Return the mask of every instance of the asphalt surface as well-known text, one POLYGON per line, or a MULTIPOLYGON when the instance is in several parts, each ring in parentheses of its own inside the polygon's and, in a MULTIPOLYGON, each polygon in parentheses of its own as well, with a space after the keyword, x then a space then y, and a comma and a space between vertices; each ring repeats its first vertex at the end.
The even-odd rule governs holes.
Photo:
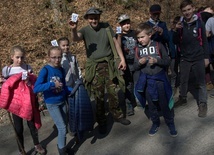
MULTIPOLYGON (((105 135, 99 135, 97 128, 97 124, 94 125, 94 129, 91 133, 86 133, 83 140, 78 144, 76 146, 74 138, 71 134, 67 133, 67 146, 72 148, 71 154, 80 155, 214 155, 214 98, 208 97, 208 114, 206 118, 200 118, 196 115, 198 114, 196 102, 193 98, 191 94, 188 94, 188 103, 186 106, 182 106, 175 108, 175 122, 178 133, 177 138, 172 138, 169 134, 168 129, 162 117, 161 118, 161 125, 156 135, 152 137, 147 134, 151 125, 151 121, 147 119, 141 107, 135 107, 135 115, 127 117, 131 122, 131 125, 125 126, 119 123, 113 123, 112 119, 109 116, 108 127, 108 133, 105 135)), ((54 124, 47 111, 46 111, 44 117, 41 113, 43 126, 39 131, 39 136, 41 143, 47 150, 47 155, 58 155, 57 148, 57 132, 53 126, 54 124)), ((6 126, 0 127, 0 155, 18 155, 18 149, 15 138, 14 131, 10 124, 6 126)), ((32 140, 26 123, 24 123, 25 129, 25 149, 28 155, 34 154, 32 140)), ((179 94, 175 94, 175 101, 178 95, 179 94)), ((207 93, 209 95, 212 91, 207 93)))

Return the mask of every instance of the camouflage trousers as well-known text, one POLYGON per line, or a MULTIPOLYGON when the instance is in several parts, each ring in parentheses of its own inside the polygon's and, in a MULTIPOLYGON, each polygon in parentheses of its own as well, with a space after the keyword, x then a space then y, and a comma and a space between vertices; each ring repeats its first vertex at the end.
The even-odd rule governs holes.
POLYGON ((122 118, 124 116, 119 106, 118 96, 118 92, 120 91, 119 85, 115 84, 116 83, 111 80, 110 80, 109 76, 108 63, 104 63, 99 63, 97 67, 96 68, 96 73, 91 85, 92 95, 93 93, 96 104, 96 118, 99 125, 102 125, 106 123, 107 119, 105 114, 106 112, 106 100, 109 100, 108 101, 108 107, 114 119, 122 118), (106 99, 106 93, 108 98, 109 99, 106 99))

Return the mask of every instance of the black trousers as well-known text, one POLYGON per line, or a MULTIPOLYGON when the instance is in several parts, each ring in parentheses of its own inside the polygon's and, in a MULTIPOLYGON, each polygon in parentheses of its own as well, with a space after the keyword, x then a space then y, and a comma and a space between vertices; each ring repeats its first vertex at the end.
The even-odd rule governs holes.
POLYGON ((172 124, 174 124, 174 110, 169 108, 167 99, 165 94, 164 83, 160 81, 156 81, 158 92, 158 101, 152 101, 150 94, 146 90, 146 98, 148 102, 150 117, 151 117, 151 121, 155 124, 160 124, 159 112, 160 110, 164 118, 165 122, 168 126, 172 124))
MULTIPOLYGON (((13 120, 14 121, 14 125, 19 141, 21 144, 22 148, 24 148, 24 134, 23 119, 20 117, 14 114, 12 114, 13 120)), ((30 130, 31 135, 33 140, 34 145, 35 145, 39 144, 38 135, 38 131, 35 126, 33 121, 27 121, 27 124, 30 130)), ((21 151, 21 149, 19 145, 17 146, 19 146, 19 150, 21 151)))

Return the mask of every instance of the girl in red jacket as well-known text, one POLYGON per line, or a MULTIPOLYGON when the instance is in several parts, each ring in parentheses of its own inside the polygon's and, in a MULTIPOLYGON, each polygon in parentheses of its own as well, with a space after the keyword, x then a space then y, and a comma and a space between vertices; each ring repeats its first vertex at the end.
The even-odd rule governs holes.
MULTIPOLYGON (((16 75, 22 73, 22 80, 26 80, 27 82, 28 78, 27 73, 30 72, 32 72, 32 67, 24 63, 25 53, 24 49, 20 46, 13 46, 11 49, 11 54, 12 64, 9 66, 5 66, 2 70, 2 74, 4 78, 9 80, 11 79, 7 79, 13 75, 16 75)), ((19 142, 18 143, 20 154, 26 154, 24 150, 24 146, 23 127, 23 118, 13 113, 12 112, 12 116, 14 123, 15 131, 16 131, 19 142)), ((27 122, 35 147, 35 152, 41 154, 45 154, 46 151, 45 150, 40 144, 38 138, 38 131, 36 127, 35 128, 34 119, 36 119, 32 117, 32 120, 28 121, 27 122)), ((28 82, 28 87, 30 84, 30 79, 28 82)), ((22 106, 27 106, 24 104, 22 104, 22 106)), ((32 106, 32 112, 34 109, 33 108, 32 106)), ((37 116, 40 117, 40 115, 37 116)))

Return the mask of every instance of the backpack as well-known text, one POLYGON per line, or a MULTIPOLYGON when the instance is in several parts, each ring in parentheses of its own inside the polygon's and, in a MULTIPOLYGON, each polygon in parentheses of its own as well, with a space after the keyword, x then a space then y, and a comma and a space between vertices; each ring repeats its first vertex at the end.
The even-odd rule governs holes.
MULTIPOLYGON (((199 15, 198 18, 196 21, 196 28, 198 33, 198 37, 197 38, 201 47, 203 45, 202 34, 202 21, 199 15)), ((182 28, 178 30, 180 38, 180 40, 182 40, 183 30, 183 28, 182 28)), ((184 20, 183 18, 181 22, 183 25, 184 20)))

